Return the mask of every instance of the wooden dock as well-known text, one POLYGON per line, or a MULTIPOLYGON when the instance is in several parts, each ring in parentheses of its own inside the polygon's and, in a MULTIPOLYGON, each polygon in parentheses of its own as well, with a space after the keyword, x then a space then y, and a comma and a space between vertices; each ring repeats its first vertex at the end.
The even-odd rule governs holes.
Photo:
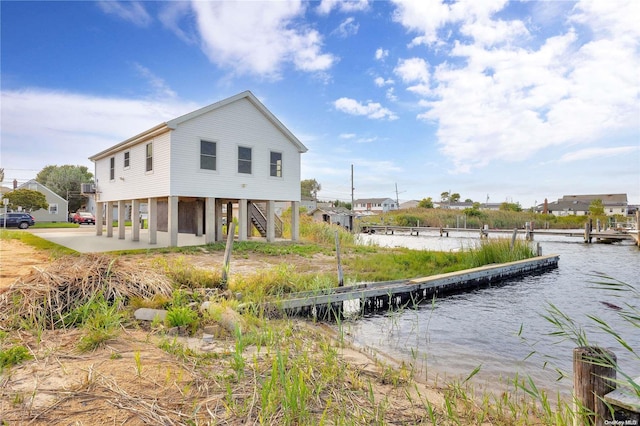
POLYGON ((342 302, 359 299, 362 312, 367 312, 405 306, 413 306, 432 297, 458 292, 468 291, 526 275, 540 273, 557 267, 559 255, 548 255, 509 263, 488 265, 467 270, 426 277, 412 279, 382 282, 365 283, 319 291, 294 293, 285 299, 268 304, 267 308, 275 308, 294 315, 312 316, 325 320, 331 320, 342 316, 342 302))
POLYGON ((590 243, 594 242, 603 243, 610 243, 631 240, 638 244, 638 232, 635 230, 605 230, 607 231, 587 230, 537 229, 533 230, 529 229, 483 229, 432 227, 421 227, 378 225, 369 225, 361 227, 361 232, 372 234, 382 234, 386 235, 405 234, 413 236, 423 235, 427 233, 438 233, 442 237, 446 237, 457 232, 471 233, 476 232, 482 238, 486 237, 492 234, 506 234, 511 235, 515 232, 516 234, 523 235, 528 240, 533 241, 535 235, 539 235, 573 237, 582 238, 584 242, 590 243))

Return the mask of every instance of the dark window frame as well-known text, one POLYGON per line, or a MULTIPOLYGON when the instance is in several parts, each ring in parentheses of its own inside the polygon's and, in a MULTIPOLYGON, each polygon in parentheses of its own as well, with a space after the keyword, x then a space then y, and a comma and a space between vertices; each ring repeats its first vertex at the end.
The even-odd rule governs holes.
POLYGON ((270 159, 269 157, 270 165, 270 176, 280 178, 282 177, 282 168, 283 162, 282 158, 283 156, 282 152, 276 151, 270 151, 270 159), (276 156, 276 158, 273 157, 276 156))
POLYGON ((200 140, 200 170, 206 170, 217 171, 217 142, 204 140, 200 140), (213 147, 213 153, 207 152, 206 147, 213 147), (213 161, 213 164, 207 164, 213 161))
POLYGON ((252 174, 252 148, 244 146, 238 146, 238 173, 247 174, 252 174))
POLYGON ((111 181, 115 180, 115 157, 110 157, 110 179, 111 181))
POLYGON ((146 144, 145 150, 146 164, 145 168, 146 172, 150 172, 153 171, 153 142, 146 144))

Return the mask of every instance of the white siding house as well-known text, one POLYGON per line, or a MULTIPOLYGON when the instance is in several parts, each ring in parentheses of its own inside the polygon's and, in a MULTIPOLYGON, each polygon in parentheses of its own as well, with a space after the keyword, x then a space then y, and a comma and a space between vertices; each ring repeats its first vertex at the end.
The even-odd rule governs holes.
MULTIPOLYGON (((148 208, 150 242, 155 243, 157 230, 170 232, 170 245, 177 245, 178 231, 205 235, 207 243, 222 240, 222 206, 226 207, 227 223, 231 223, 232 212, 237 211, 239 240, 247 239, 251 234, 251 225, 256 226, 270 241, 275 238, 278 222, 275 216, 275 202, 288 202, 292 208, 292 240, 298 239, 298 215, 300 200, 300 155, 308 150, 250 91, 239 94, 159 125, 90 157, 95 164, 96 217, 106 216, 107 236, 112 236, 113 205, 118 206, 118 238, 124 238, 124 205, 132 204, 132 217, 137 217, 141 203, 146 203, 148 208)), ((136 220, 132 224, 134 241, 140 236, 136 220)), ((96 233, 102 235, 102 227, 99 219, 96 233)))
POLYGON ((398 204, 393 200, 389 198, 371 198, 367 199, 358 199, 354 201, 353 210, 355 213, 368 214, 366 213, 372 214, 385 213, 392 210, 398 210, 398 204))
POLYGON ((31 212, 31 216, 38 222, 67 222, 69 218, 69 202, 33 178, 18 187, 17 189, 29 189, 33 191, 37 191, 43 194, 49 203, 49 207, 45 209, 41 209, 31 212))
POLYGON ((37 222, 68 222, 68 201, 51 190, 34 179, 32 179, 21 185, 16 189, 27 189, 37 191, 45 195, 46 200, 49 205, 47 209, 41 209, 31 212, 31 214, 37 222))

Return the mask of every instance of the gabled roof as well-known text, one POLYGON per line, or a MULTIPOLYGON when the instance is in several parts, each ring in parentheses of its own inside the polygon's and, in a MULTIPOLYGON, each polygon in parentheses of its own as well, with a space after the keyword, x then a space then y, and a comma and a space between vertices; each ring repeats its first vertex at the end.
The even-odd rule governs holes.
POLYGON ((286 128, 250 91, 245 91, 236 95, 217 102, 163 123, 111 147, 88 158, 92 161, 95 161, 108 156, 123 149, 171 130, 175 130, 177 126, 187 121, 225 106, 242 99, 246 99, 254 105, 278 130, 282 132, 289 141, 302 153, 308 150, 301 141, 286 128))
POLYGON ((354 200, 354 204, 358 204, 375 203, 382 203, 388 200, 394 201, 393 199, 389 198, 369 198, 367 199, 360 199, 354 200))
POLYGON ((586 203, 590 203, 594 200, 599 199, 603 202, 604 205, 619 204, 627 204, 627 194, 587 194, 583 195, 565 195, 557 201, 562 202, 566 202, 577 201, 586 203))
POLYGON ((36 184, 38 187, 38 192, 44 193, 47 197, 51 196, 55 199, 59 199, 62 202, 67 203, 67 201, 62 197, 44 185, 38 182, 34 179, 32 179, 20 185, 19 185, 17 189, 29 189, 29 185, 36 184))
POLYGON ((311 215, 319 211, 325 213, 329 215, 347 215, 351 213, 352 212, 348 209, 344 207, 339 207, 321 208, 319 207, 314 209, 306 214, 311 215))

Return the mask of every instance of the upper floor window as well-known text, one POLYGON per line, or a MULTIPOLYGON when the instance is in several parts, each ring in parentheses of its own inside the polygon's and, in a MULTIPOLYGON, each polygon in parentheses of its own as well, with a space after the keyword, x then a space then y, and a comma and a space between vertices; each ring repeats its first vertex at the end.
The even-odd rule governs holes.
POLYGON ((238 147, 238 173, 242 173, 251 174, 252 172, 252 148, 246 147, 238 147))
POLYGON ((152 171, 153 169, 153 147, 152 143, 148 143, 146 146, 146 171, 152 171))
POLYGON ((282 153, 278 152, 271 151, 270 156, 270 176, 275 177, 282 177, 282 153))
POLYGON ((200 168, 210 170, 216 170, 216 156, 217 154, 216 149, 217 147, 215 142, 212 142, 201 140, 200 147, 200 168))
POLYGON ((110 180, 114 180, 115 178, 115 159, 116 158, 112 157, 110 159, 110 180))
POLYGON ((124 153, 124 168, 126 169, 130 167, 130 153, 131 152, 127 151, 125 152, 124 153))
POLYGON ((52 214, 57 214, 58 212, 58 205, 56 204, 49 204, 49 213, 52 214))

